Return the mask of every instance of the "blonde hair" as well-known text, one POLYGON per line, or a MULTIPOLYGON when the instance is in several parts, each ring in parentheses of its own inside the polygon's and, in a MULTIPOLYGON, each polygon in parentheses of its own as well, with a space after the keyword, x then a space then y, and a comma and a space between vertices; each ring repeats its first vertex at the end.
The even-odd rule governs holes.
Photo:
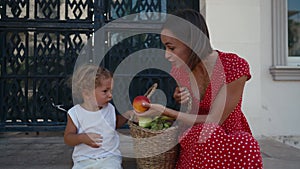
POLYGON ((81 66, 73 73, 72 80, 72 87, 73 101, 81 103, 82 101, 82 94, 83 90, 92 90, 102 85, 102 81, 108 79, 112 78, 112 76, 111 72, 106 69, 102 67, 90 64, 85 65, 81 66))

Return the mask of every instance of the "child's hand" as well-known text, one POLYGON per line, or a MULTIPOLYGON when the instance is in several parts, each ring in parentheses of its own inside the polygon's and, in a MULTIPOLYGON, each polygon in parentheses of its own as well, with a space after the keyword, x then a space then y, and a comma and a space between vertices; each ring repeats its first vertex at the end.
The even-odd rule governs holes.
POLYGON ((180 103, 181 104, 187 103, 188 99, 189 101, 190 94, 187 88, 185 87, 176 87, 175 91, 174 92, 173 96, 176 102, 180 103))
POLYGON ((102 136, 100 134, 92 133, 84 133, 83 136, 83 143, 93 148, 99 148, 101 146, 102 140, 102 136))

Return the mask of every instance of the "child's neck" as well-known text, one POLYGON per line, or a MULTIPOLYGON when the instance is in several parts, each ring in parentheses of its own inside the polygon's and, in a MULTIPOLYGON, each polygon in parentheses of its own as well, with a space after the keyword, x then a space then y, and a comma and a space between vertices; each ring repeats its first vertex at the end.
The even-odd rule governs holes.
POLYGON ((97 106, 90 104, 86 102, 84 102, 81 104, 81 108, 82 107, 87 110, 90 111, 97 111, 103 108, 101 106, 97 106))

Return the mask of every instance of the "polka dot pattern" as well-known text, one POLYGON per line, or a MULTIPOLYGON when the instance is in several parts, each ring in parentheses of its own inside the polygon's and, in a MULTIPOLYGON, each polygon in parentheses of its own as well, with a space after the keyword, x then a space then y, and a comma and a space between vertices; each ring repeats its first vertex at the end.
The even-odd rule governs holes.
MULTIPOLYGON (((180 137, 180 156, 176 168, 179 169, 235 169, 262 169, 263 167, 259 144, 252 135, 249 125, 241 109, 242 99, 241 97, 238 104, 221 126, 213 123, 197 124, 185 131, 180 137)), ((235 54, 222 52, 218 51, 219 55, 219 59, 215 65, 211 81, 201 101, 193 98, 193 105, 199 106, 192 109, 199 108, 198 114, 208 114, 210 109, 211 104, 221 86, 236 80, 242 76, 246 76, 249 80, 251 77, 248 62, 235 54)), ((173 76, 182 86, 190 86, 187 74, 177 69, 173 69, 171 72, 173 76)))
POLYGON ((216 124, 210 123, 212 124, 199 124, 193 127, 185 133, 181 138, 180 143, 181 147, 179 160, 177 164, 177 169, 189 169, 193 168, 198 169, 207 169, 209 168, 216 169, 214 168, 227 169, 235 168, 240 169, 262 169, 262 159, 260 153, 260 149, 258 143, 249 132, 236 132, 232 134, 227 134, 224 129, 220 126, 216 124))

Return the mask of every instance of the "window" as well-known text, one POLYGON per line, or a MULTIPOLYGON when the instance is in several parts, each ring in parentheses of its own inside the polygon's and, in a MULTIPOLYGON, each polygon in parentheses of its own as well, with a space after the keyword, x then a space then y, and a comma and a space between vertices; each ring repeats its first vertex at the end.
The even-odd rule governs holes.
POLYGON ((300 1, 298 0, 288 0, 288 64, 291 65, 300 66, 300 1))
POLYGON ((272 74, 274 80, 300 80, 300 12, 300 0, 272 0, 273 34, 273 61, 272 65, 270 69, 270 73, 272 74))

